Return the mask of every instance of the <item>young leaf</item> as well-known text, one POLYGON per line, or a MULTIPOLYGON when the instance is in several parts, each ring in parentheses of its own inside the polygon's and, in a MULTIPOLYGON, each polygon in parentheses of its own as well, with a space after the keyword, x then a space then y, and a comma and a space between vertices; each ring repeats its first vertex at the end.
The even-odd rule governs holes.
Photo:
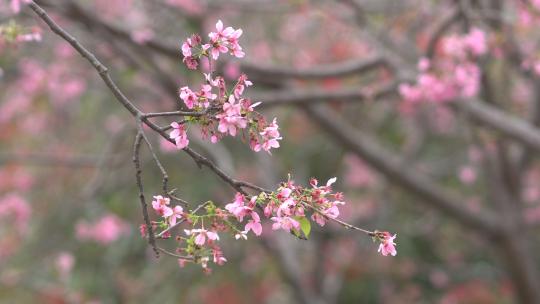
POLYGON ((297 219, 300 224, 301 229, 306 239, 309 238, 309 235, 311 231, 311 222, 305 217, 300 217, 297 219))

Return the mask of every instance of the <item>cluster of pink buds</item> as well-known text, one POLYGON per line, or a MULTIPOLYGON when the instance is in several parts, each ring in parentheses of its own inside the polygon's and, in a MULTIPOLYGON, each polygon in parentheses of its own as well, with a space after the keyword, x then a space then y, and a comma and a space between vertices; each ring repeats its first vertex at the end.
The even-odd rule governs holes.
MULTIPOLYGON (((234 200, 222 209, 211 202, 206 202, 193 211, 184 212, 180 206, 171 207, 169 198, 161 196, 154 196, 152 207, 161 220, 153 223, 153 227, 157 232, 156 237, 161 238, 170 238, 172 229, 182 224, 188 226, 175 238, 180 245, 175 254, 180 257, 178 262, 182 267, 187 263, 193 263, 200 264, 205 272, 210 272, 209 261, 217 265, 223 265, 227 260, 217 243, 220 239, 219 233, 227 233, 236 239, 247 239, 250 232, 256 236, 262 236, 263 228, 260 212, 272 222, 272 230, 284 230, 301 239, 307 239, 311 231, 311 220, 323 227, 328 221, 333 221, 348 228, 362 231, 380 242, 379 251, 384 256, 390 255, 395 256, 396 252, 394 240, 396 237, 387 232, 369 231, 347 224, 338 219, 340 213, 339 206, 343 205, 343 194, 332 190, 332 185, 337 179, 332 177, 325 185, 319 185, 316 179, 310 179, 310 187, 304 187, 296 184, 290 180, 283 182, 274 192, 264 192, 248 198, 243 193, 236 193, 234 200)), ((142 226, 143 237, 147 235, 146 226, 142 226)))
MULTIPOLYGON (((279 127, 275 118, 270 123, 259 113, 253 109, 260 103, 253 104, 250 99, 242 96, 246 88, 253 85, 244 74, 240 75, 234 86, 229 90, 223 77, 212 77, 212 72, 204 74, 206 83, 202 85, 199 91, 194 91, 185 86, 180 89, 179 96, 186 108, 194 111, 198 115, 188 116, 184 121, 174 122, 170 125, 173 130, 170 134, 170 138, 174 140, 178 149, 182 149, 188 146, 187 125, 196 123, 201 127, 204 138, 209 138, 212 143, 216 143, 226 135, 236 136, 240 130, 245 130, 248 136, 251 149, 257 152, 263 150, 268 152, 272 149, 278 148, 281 137, 279 131, 279 127)), ((194 35, 187 39, 182 45, 183 62, 191 69, 197 69, 200 59, 205 58, 210 62, 219 58, 219 54, 230 52, 233 56, 240 57, 244 56, 241 46, 237 42, 242 33, 241 29, 236 30, 230 27, 224 28, 222 22, 218 21, 216 25, 216 32, 209 33, 210 41, 204 45, 200 36, 194 35)))
POLYGON ((426 58, 422 58, 418 64, 419 74, 414 85, 404 84, 400 85, 399 92, 404 99, 407 106, 412 106, 421 102, 445 102, 454 100, 457 98, 464 98, 471 97, 477 94, 479 89, 481 72, 474 60, 487 52, 487 41, 485 33, 481 29, 473 28, 469 33, 460 36, 456 35, 447 36, 442 39, 442 48, 437 61, 433 62, 426 58))

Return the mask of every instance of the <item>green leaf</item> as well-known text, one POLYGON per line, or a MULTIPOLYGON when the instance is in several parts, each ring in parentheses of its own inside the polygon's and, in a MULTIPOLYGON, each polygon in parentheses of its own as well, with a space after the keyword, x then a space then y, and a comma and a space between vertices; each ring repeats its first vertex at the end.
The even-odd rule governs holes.
POLYGON ((311 222, 305 217, 298 217, 297 219, 300 224, 301 229, 306 239, 310 237, 309 236, 311 231, 311 222))

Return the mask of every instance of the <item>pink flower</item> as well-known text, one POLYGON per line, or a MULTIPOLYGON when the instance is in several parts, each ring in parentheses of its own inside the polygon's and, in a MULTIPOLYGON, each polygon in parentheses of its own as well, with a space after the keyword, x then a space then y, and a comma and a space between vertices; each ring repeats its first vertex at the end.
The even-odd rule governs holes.
POLYGON ((258 214, 254 211, 251 212, 252 219, 245 225, 244 232, 246 233, 250 231, 251 229, 255 235, 260 236, 262 232, 262 226, 260 222, 260 218, 258 214))
POLYGON ((281 200, 288 198, 292 192, 292 190, 291 189, 286 187, 282 187, 280 191, 277 195, 277 197, 280 201, 281 200))
POLYGON ((218 234, 212 231, 209 231, 203 228, 199 229, 185 230, 186 235, 190 236, 194 234, 197 234, 195 238, 195 244, 199 246, 203 246, 205 243, 207 238, 210 240, 219 240, 219 238, 218 234))
POLYGON ((224 29, 223 23, 220 19, 216 24, 216 32, 210 32, 208 36, 209 36, 212 42, 215 42, 220 39, 229 38, 232 33, 233 35, 234 30, 232 27, 228 27, 224 29))
POLYGON ((223 106, 223 112, 215 116, 219 119, 218 131, 222 133, 227 133, 232 136, 236 136, 237 128, 243 129, 247 127, 247 122, 246 118, 241 115, 241 105, 237 102, 232 94, 229 98, 228 102, 225 102, 223 106))
POLYGON ((234 89, 234 94, 236 98, 241 98, 239 97, 243 94, 245 87, 248 87, 253 85, 253 83, 251 81, 247 80, 247 76, 244 74, 242 74, 239 78, 237 84, 234 89))
POLYGON ((191 56, 188 56, 183 58, 183 62, 185 63, 188 68, 189 69, 193 70, 197 69, 198 63, 198 62, 195 58, 191 56))
POLYGON ((188 146, 189 142, 188 138, 187 137, 187 133, 183 124, 180 124, 176 122, 174 122, 170 124, 173 129, 169 135, 171 139, 175 140, 176 146, 179 149, 183 149, 188 146))
POLYGON ((291 231, 291 229, 297 230, 301 228, 299 222, 292 218, 288 217, 273 217, 270 219, 274 222, 272 226, 272 230, 276 230, 281 229, 288 231, 291 231))
POLYGON ((262 144, 256 143, 252 145, 252 149, 256 152, 260 151, 261 149, 266 151, 270 153, 271 148, 279 148, 280 146, 278 140, 282 139, 278 130, 279 126, 277 125, 276 118, 274 118, 273 122, 264 129, 260 134, 262 138, 262 144))
MULTIPOLYGON (((338 207, 336 206, 336 202, 334 202, 332 206, 322 211, 324 215, 328 216, 330 218, 336 218, 338 217, 340 213, 338 207)), ((338 202, 341 203, 343 202, 338 202)))
POLYGON ((195 93, 188 88, 190 87, 185 86, 180 89, 180 92, 179 97, 183 100, 185 105, 190 109, 193 109, 194 106, 197 102, 197 97, 195 93))
POLYGON ((228 48, 222 44, 218 42, 217 41, 214 45, 214 46, 211 51, 211 55, 214 60, 217 60, 219 57, 220 52, 222 53, 226 53, 228 50, 228 48))
POLYGON ((395 239, 397 235, 395 233, 392 237, 389 232, 382 232, 383 236, 380 244, 378 250, 383 256, 387 256, 390 255, 395 256, 397 253, 395 246, 394 239, 395 239))
POLYGON ((177 205, 172 209, 172 213, 168 219, 169 221, 169 225, 173 226, 174 225, 176 224, 177 220, 178 219, 182 218, 183 214, 183 209, 182 207, 177 205))
POLYGON ((244 206, 244 196, 240 193, 236 193, 234 202, 232 203, 225 205, 225 209, 235 216, 239 222, 242 222, 244 217, 247 213, 249 209, 244 206))
POLYGON ((234 56, 239 58, 244 57, 245 53, 242 51, 242 47, 238 44, 238 40, 242 33, 242 29, 235 30, 231 27, 224 28, 223 24, 220 19, 216 24, 216 32, 210 32, 209 34, 210 40, 212 44, 212 48, 210 52, 213 59, 216 60, 218 59, 220 53, 226 53, 229 51, 234 56))
POLYGON ((169 207, 168 206, 170 203, 170 199, 166 197, 162 197, 161 195, 157 196, 154 196, 154 200, 152 202, 152 206, 156 213, 164 217, 169 217, 173 214, 173 210, 169 207))
POLYGON ((202 100, 202 104, 204 108, 208 108, 210 104, 208 100, 215 100, 217 97, 217 95, 212 93, 212 86, 208 84, 205 84, 201 86, 201 90, 197 94, 198 100, 202 100))
POLYGON ((326 222, 326 218, 324 216, 317 212, 314 212, 311 217, 316 223, 322 227, 324 226, 326 222))
POLYGON ((182 53, 184 57, 191 57, 192 55, 192 48, 199 45, 201 42, 201 38, 200 36, 195 34, 196 35, 192 35, 189 39, 188 37, 185 42, 183 42, 181 47, 182 53))

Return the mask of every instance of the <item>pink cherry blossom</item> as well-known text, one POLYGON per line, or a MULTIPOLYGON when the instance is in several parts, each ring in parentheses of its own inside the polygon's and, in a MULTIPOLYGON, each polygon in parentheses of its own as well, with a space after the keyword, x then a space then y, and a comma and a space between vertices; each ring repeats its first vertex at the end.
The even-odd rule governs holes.
POLYGON ((251 230, 255 235, 260 236, 262 232, 262 226, 260 222, 260 218, 258 214, 254 211, 251 212, 252 219, 248 221, 248 222, 245 226, 244 230, 245 234, 251 230))
POLYGON ((190 236, 196 234, 195 240, 195 244, 199 246, 203 246, 205 243, 207 238, 210 240, 219 240, 219 238, 218 234, 212 231, 209 231, 203 228, 199 229, 185 230, 186 235, 190 236))
POLYGON ((397 253, 395 246, 394 239, 395 239, 397 235, 395 233, 392 237, 389 232, 382 232, 383 236, 380 244, 378 250, 383 256, 387 256, 390 255, 395 256, 397 253))
POLYGON ((246 128, 247 124, 246 118, 242 116, 241 111, 241 106, 235 99, 232 94, 229 98, 228 102, 225 102, 223 106, 223 112, 215 116, 219 119, 218 131, 222 133, 227 133, 231 135, 231 136, 235 136, 238 128, 242 129, 246 128))
POLYGON ((171 203, 169 198, 158 195, 159 196, 154 196, 154 200, 152 202, 152 206, 156 213, 164 217, 169 217, 173 214, 173 210, 169 207, 167 206, 171 203))
POLYGON ((257 142, 252 145, 252 149, 257 152, 261 150, 261 149, 266 151, 270 153, 271 148, 279 148, 280 145, 278 141, 282 139, 278 130, 279 129, 276 118, 274 118, 273 122, 264 129, 260 134, 262 138, 262 143, 257 142))
POLYGON ((175 140, 176 147, 179 149, 183 149, 188 146, 189 142, 185 128, 185 126, 176 122, 174 122, 170 124, 173 129, 169 135, 171 139, 175 140))
POLYGON ((272 230, 276 230, 281 229, 288 231, 295 230, 299 230, 300 228, 300 223, 294 219, 290 217, 273 217, 270 219, 274 222, 272 226, 272 230))
POLYGON ((194 106, 198 103, 196 94, 192 91, 186 86, 187 87, 182 87, 180 90, 180 95, 179 93, 180 98, 184 101, 184 103, 188 109, 193 109, 194 106))
POLYGON ((176 224, 177 220, 178 219, 182 218, 183 214, 183 209, 182 207, 178 205, 173 208, 172 209, 172 213, 169 218, 168 216, 169 225, 171 226, 176 224))
POLYGON ((238 79, 237 84, 234 89, 234 95, 236 98, 240 98, 240 97, 243 93, 246 87, 252 86, 253 84, 252 82, 248 80, 246 75, 244 74, 242 74, 238 79))
POLYGON ((225 205, 225 209, 235 216, 239 222, 242 222, 244 217, 248 212, 249 209, 244 206, 244 196, 240 193, 236 193, 234 202, 232 203, 225 205))
POLYGON ((220 39, 228 39, 230 36, 234 31, 233 27, 228 27, 224 29, 223 22, 219 19, 216 24, 216 32, 210 32, 208 36, 209 36, 212 41, 215 42, 220 39))
POLYGON ((323 226, 326 224, 326 218, 322 215, 320 213, 314 212, 311 217, 316 223, 322 227, 323 226))

